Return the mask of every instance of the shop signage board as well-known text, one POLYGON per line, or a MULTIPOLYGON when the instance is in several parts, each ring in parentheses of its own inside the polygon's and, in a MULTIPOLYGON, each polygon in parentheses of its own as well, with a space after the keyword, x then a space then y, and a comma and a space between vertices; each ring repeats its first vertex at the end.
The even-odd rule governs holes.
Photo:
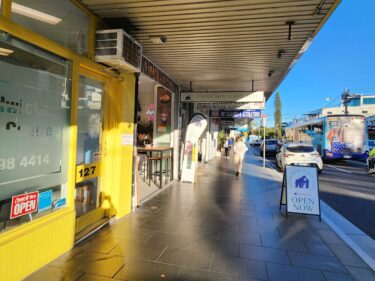
POLYGON ((207 126, 207 121, 202 114, 195 114, 192 118, 187 128, 185 140, 185 144, 184 148, 182 168, 181 181, 184 182, 189 182, 193 183, 195 178, 195 173, 197 161, 197 144, 200 137, 206 128, 207 126))
POLYGON ((181 101, 184 102, 229 102, 233 103, 233 102, 237 103, 260 102, 264 102, 264 91, 258 91, 256 92, 185 92, 181 93, 181 101))
POLYGON ((77 183, 100 176, 100 162, 93 162, 95 163, 83 164, 76 166, 76 183, 77 183))
POLYGON ((38 210, 38 197, 39 199, 38 193, 40 192, 36 191, 19 195, 15 196, 12 197, 11 206, 11 210, 10 219, 12 219, 26 215, 34 212, 38 210))
POLYGON ((142 61, 141 68, 142 73, 148 76, 162 85, 171 91, 175 93, 179 92, 179 87, 177 83, 162 71, 149 59, 143 55, 142 57, 142 61))
POLYGON ((260 109, 264 109, 265 107, 265 103, 264 101, 262 102, 251 102, 247 103, 223 102, 202 103, 197 103, 197 110, 239 110, 260 109))
POLYGON ((52 208, 52 190, 47 190, 49 191, 40 192, 39 195, 39 201, 38 212, 42 212, 48 210, 52 208))
POLYGON ((286 209, 287 213, 296 213, 301 214, 316 215, 320 217, 320 209, 319 186, 317 168, 308 166, 291 166, 287 165, 285 169, 283 179, 280 201, 280 209, 282 205, 286 205, 286 209))
POLYGON ((210 112, 210 116, 212 117, 227 118, 260 118, 261 116, 261 110, 211 110, 210 112))

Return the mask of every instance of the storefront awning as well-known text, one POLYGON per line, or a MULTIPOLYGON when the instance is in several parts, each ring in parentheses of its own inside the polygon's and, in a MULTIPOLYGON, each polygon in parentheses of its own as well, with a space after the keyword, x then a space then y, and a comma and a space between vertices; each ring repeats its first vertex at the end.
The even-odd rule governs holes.
POLYGON ((92 11, 110 24, 112 28, 122 28, 140 42, 146 55, 164 71, 180 84, 185 91, 264 91, 267 99, 312 41, 317 33, 339 3, 339 0, 231 0, 202 0, 140 0, 83 0, 82 2, 92 11))

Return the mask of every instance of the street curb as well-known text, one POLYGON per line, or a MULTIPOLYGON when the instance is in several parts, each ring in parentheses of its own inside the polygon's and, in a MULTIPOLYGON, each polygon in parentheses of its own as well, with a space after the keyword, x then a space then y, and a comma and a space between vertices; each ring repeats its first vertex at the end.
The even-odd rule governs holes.
POLYGON ((334 230, 339 237, 358 255, 362 258, 365 263, 373 270, 375 271, 375 252, 372 250, 372 255, 368 252, 364 248, 371 248, 375 249, 375 241, 373 240, 367 235, 346 219, 333 209, 326 203, 322 200, 320 200, 321 204, 321 216, 324 222, 334 230), (356 237, 364 238, 369 241, 365 247, 361 247, 360 243, 358 243, 351 238, 351 236, 356 237), (350 230, 349 232, 356 234, 350 234, 346 233, 350 230), (347 231, 344 231, 345 228, 347 231))
MULTIPOLYGON (((320 199, 321 207, 321 217, 324 222, 347 244, 370 268, 375 271, 375 241, 345 218, 328 205, 327 203, 320 199), (353 238, 357 238, 366 241, 362 243, 356 242, 353 238)), ((279 176, 282 177, 277 171, 277 169, 272 162, 266 159, 266 163, 268 163, 268 166, 278 173, 279 176)))

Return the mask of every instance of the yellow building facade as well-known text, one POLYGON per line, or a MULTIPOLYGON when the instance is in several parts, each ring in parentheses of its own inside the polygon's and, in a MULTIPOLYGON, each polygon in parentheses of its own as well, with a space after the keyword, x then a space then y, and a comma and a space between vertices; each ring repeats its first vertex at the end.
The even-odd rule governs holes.
POLYGON ((4 167, 0 170, 0 214, 2 218, 0 234, 0 280, 20 280, 72 248, 75 242, 86 235, 91 230, 103 224, 111 217, 119 218, 131 212, 133 157, 133 145, 122 141, 124 137, 134 136, 134 118, 136 74, 131 72, 119 74, 107 69, 93 61, 94 55, 95 32, 99 20, 76 1, 69 2, 74 9, 85 14, 88 20, 87 31, 83 37, 87 44, 86 51, 80 54, 69 48, 17 21, 19 14, 26 13, 21 7, 12 5, 12 0, 1 0, 0 30, 1 38, 0 57, 3 74, 0 80, 6 80, 0 87, 2 102, 0 116, 1 132, 0 164, 4 167), (39 209, 32 212, 26 208, 17 207, 16 195, 24 196, 35 191, 39 193, 39 209), (26 105, 27 99, 33 97, 30 107, 34 109, 28 114, 26 105), (25 155, 12 156, 13 151, 18 152, 25 151, 25 155), (24 126, 18 129, 12 125, 20 121, 24 126), (17 217, 17 212, 21 214, 30 212, 21 218, 17 217), (33 125, 34 120, 43 125, 33 125), (28 128, 23 136, 22 128, 28 128), (62 94, 54 95, 63 88, 62 94), (49 100, 48 93, 55 96, 49 100), (19 109, 19 115, 12 115, 19 109), (44 135, 36 141, 36 136, 44 135), (28 89, 28 96, 23 90, 28 89), (41 209, 42 202, 45 207, 41 209))

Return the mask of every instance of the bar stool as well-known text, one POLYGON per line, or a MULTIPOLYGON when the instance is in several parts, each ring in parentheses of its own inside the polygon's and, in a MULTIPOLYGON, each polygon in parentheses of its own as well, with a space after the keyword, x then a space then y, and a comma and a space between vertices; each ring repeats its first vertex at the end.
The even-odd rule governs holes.
POLYGON ((142 175, 143 181, 146 181, 146 174, 148 179, 148 156, 144 154, 139 154, 138 153, 139 159, 140 162, 142 160, 142 156, 144 155, 145 157, 146 158, 142 161, 141 166, 139 170, 142 175))
MULTIPOLYGON (((149 184, 150 186, 150 182, 151 178, 152 180, 155 184, 154 176, 155 176, 159 175, 159 171, 153 172, 155 164, 156 163, 157 165, 158 161, 161 161, 161 158, 157 156, 151 156, 147 158, 148 164, 148 170, 149 184)), ((161 181, 161 176, 160 179, 161 181)))
POLYGON ((163 169, 163 174, 167 175, 166 176, 165 179, 165 183, 167 183, 166 180, 168 176, 170 182, 171 180, 171 175, 173 172, 174 171, 170 171, 169 164, 169 160, 173 161, 172 156, 173 155, 166 155, 168 156, 163 156, 163 159, 167 160, 166 161, 166 167, 164 171, 163 169))

